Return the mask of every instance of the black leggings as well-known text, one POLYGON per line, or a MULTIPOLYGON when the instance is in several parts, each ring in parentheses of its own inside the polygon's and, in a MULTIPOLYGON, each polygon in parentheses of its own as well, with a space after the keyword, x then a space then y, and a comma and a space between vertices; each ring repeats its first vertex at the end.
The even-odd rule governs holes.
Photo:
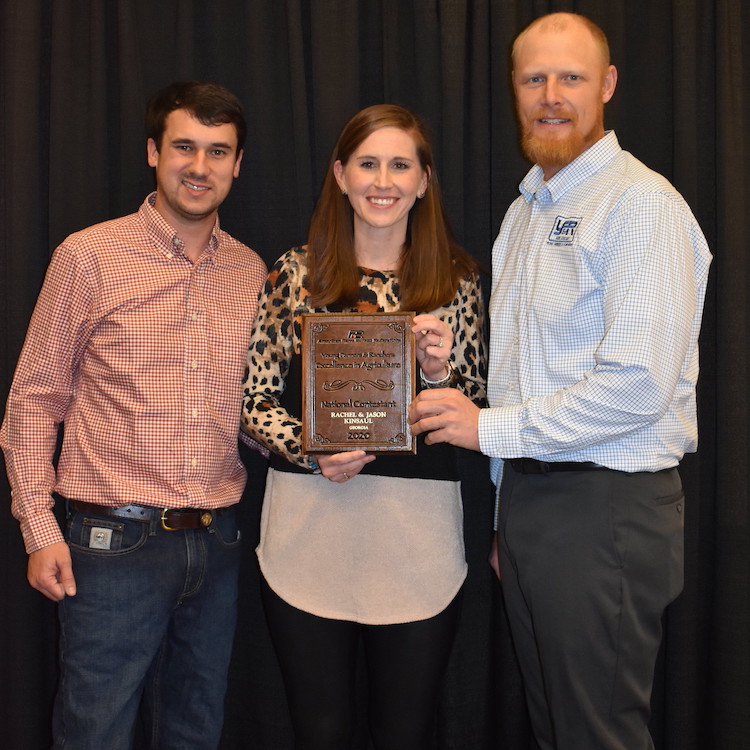
POLYGON ((292 607, 275 594, 263 579, 262 590, 265 612, 282 673, 291 714, 297 750, 345 750, 350 747, 354 722, 355 670, 359 639, 363 640, 369 684, 369 726, 376 750, 426 750, 432 746, 436 707, 460 612, 461 591, 440 614, 426 620, 396 625, 367 625, 318 617, 292 607))

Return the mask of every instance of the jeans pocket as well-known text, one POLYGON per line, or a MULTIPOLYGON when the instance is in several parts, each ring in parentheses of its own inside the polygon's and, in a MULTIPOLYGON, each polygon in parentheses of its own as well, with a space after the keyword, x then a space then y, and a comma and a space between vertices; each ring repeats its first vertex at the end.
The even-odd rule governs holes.
POLYGON ((66 540, 70 546, 80 552, 102 556, 121 555, 135 551, 144 545, 149 535, 149 524, 137 521, 115 519, 110 517, 94 515, 74 510, 68 517, 66 529, 66 540))

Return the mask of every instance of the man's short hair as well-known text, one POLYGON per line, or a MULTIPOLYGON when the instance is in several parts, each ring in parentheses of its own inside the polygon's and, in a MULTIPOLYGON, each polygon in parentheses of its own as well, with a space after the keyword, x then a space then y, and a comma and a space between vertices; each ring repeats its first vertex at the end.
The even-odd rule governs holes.
POLYGON ((161 143, 168 115, 173 111, 183 109, 204 125, 212 126, 229 123, 235 126, 237 138, 237 156, 243 148, 247 132, 247 127, 242 106, 238 98, 226 88, 218 84, 196 81, 174 82, 152 96, 147 105, 145 118, 146 136, 155 142, 157 150, 161 150, 161 143))
POLYGON ((588 30, 599 49, 604 69, 610 65, 610 51, 607 38, 603 30, 596 24, 588 18, 579 14, 567 12, 555 12, 539 17, 530 23, 515 39, 512 48, 512 62, 514 68, 519 46, 529 31, 539 27, 545 30, 562 32, 566 30, 573 24, 578 23, 588 30))

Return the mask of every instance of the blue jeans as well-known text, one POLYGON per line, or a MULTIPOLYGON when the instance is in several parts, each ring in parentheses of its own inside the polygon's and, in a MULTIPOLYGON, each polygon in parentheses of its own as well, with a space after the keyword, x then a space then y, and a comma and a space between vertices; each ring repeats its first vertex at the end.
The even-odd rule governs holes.
POLYGON ((223 720, 223 704, 236 620, 240 541, 233 509, 214 515, 214 522, 207 529, 167 531, 157 521, 147 522, 93 515, 79 511, 69 512, 66 532, 78 593, 63 600, 59 607, 61 675, 55 705, 53 725, 55 750, 130 750, 133 745, 138 714, 142 708, 148 745, 159 750, 212 750, 218 746, 223 720))

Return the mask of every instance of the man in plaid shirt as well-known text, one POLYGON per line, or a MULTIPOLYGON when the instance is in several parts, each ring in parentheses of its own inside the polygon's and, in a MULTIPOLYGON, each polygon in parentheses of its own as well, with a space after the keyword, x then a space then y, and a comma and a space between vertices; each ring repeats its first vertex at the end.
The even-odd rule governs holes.
POLYGON ((155 168, 157 187, 136 213, 75 232, 55 250, 34 312, 13 382, 0 436, 12 489, 12 512, 19 521, 29 557, 28 582, 51 600, 59 602, 61 674, 54 714, 55 747, 126 749, 132 746, 139 706, 144 706, 149 745, 160 748, 216 748, 221 732, 225 686, 235 624, 240 537, 233 511, 247 480, 237 447, 242 376, 259 290, 266 277, 266 266, 254 252, 220 229, 217 212, 240 171, 246 127, 241 104, 231 92, 214 84, 190 82, 171 85, 151 98, 146 115, 148 164, 155 168), (52 512, 55 496, 66 504, 67 522, 63 533, 52 512), (58 428, 65 423, 60 462, 52 466, 58 428))

